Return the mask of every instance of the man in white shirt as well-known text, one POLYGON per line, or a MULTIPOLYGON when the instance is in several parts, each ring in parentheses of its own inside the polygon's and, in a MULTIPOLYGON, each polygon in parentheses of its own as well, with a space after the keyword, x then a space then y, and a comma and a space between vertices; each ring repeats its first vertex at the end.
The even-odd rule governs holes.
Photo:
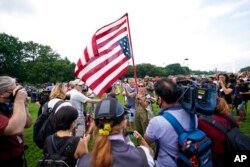
POLYGON ((85 132, 85 128, 84 111, 83 104, 87 102, 92 103, 96 103, 100 101, 100 99, 92 99, 85 96, 82 92, 82 86, 85 84, 80 79, 76 79, 74 82, 75 86, 74 89, 71 90, 66 93, 70 95, 70 99, 69 101, 72 105, 72 106, 76 108, 78 112, 77 127, 75 132, 75 136, 82 136, 85 132))

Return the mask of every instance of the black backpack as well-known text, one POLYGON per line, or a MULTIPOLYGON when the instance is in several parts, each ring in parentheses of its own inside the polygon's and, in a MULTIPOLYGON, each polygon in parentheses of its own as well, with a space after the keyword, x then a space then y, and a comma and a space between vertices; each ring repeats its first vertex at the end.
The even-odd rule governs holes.
POLYGON ((218 122, 214 120, 210 117, 202 117, 203 121, 204 120, 224 133, 227 139, 227 151, 233 151, 231 152, 238 151, 250 151, 250 137, 241 132, 237 126, 237 125, 230 117, 222 116, 224 118, 228 120, 231 126, 231 128, 230 129, 225 127, 225 126, 218 122))
POLYGON ((49 108, 48 105, 49 102, 46 102, 44 105, 43 111, 38 117, 34 125, 33 134, 33 140, 37 146, 41 149, 43 149, 44 143, 47 137, 48 136, 53 134, 56 132, 54 122, 54 116, 55 112, 59 105, 60 105, 64 102, 63 100, 59 100, 54 106, 53 108, 49 108))
POLYGON ((47 145, 48 153, 45 154, 38 162, 38 167, 68 167, 70 166, 66 163, 68 158, 68 157, 63 155, 63 153, 65 149, 68 145, 73 139, 73 138, 71 139, 64 145, 58 150, 55 143, 55 135, 50 135, 47 139, 47 145))

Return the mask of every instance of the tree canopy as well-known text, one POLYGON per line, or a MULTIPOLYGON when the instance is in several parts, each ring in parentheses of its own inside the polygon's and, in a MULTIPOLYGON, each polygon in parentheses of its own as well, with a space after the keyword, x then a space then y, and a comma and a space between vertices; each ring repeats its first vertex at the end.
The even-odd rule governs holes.
POLYGON ((62 59, 59 54, 52 50, 51 46, 46 46, 33 42, 34 41, 24 42, 20 41, 18 38, 2 33, 0 36, 0 65, 1 63, 0 74, 3 75, 8 75, 19 79, 24 82, 30 83, 31 84, 35 84, 49 82, 54 82, 52 83, 59 82, 68 81, 74 79, 73 71, 74 73, 75 64, 70 62, 67 58, 62 59))

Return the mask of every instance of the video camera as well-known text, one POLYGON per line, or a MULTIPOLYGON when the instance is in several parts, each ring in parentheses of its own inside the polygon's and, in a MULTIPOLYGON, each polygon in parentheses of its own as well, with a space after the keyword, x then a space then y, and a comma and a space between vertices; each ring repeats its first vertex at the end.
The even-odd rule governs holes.
POLYGON ((46 102, 50 100, 49 96, 50 96, 51 91, 45 90, 43 90, 40 94, 38 100, 41 105, 45 104, 46 102))
POLYGON ((179 80, 181 81, 177 81, 177 89, 179 90, 180 94, 178 101, 182 106, 184 109, 192 113, 196 112, 207 115, 211 115, 215 109, 216 107, 216 95, 217 97, 216 90, 216 85, 212 83, 206 82, 197 83, 191 80, 179 80))

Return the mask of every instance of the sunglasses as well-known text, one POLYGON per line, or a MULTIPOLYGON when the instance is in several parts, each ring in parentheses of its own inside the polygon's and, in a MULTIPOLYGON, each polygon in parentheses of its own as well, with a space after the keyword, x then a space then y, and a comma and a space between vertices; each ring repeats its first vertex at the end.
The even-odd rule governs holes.
POLYGON ((138 87, 145 87, 143 85, 139 85, 138 87))

